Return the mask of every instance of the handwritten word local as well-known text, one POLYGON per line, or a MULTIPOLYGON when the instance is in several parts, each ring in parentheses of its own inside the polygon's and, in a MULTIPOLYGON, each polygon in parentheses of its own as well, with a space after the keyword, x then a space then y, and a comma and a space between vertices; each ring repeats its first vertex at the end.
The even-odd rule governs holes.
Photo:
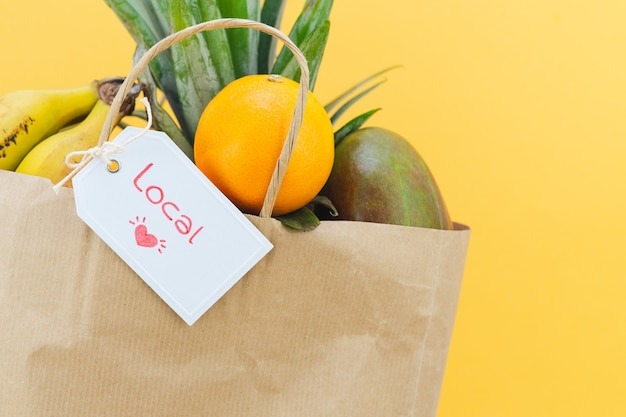
POLYGON ((177 231, 182 235, 191 235, 188 240, 188 244, 193 244, 193 241, 205 226, 199 226, 194 232, 192 219, 187 214, 181 214, 181 210, 177 204, 171 201, 165 201, 165 193, 161 187, 154 185, 150 185, 146 187, 140 185, 139 183, 142 178, 155 164, 150 163, 134 178, 133 183, 135 187, 139 192, 144 193, 148 201, 155 205, 161 205, 161 210, 165 217, 174 224, 177 231))

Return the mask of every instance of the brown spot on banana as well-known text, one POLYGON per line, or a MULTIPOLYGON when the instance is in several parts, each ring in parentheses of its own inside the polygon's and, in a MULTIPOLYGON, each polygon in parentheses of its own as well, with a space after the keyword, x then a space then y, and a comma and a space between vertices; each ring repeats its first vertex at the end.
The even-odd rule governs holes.
POLYGON ((3 139, 0 143, 0 158, 6 158, 6 148, 17 144, 17 138, 21 132, 28 134, 29 127, 33 124, 35 120, 29 116, 22 122, 3 139))

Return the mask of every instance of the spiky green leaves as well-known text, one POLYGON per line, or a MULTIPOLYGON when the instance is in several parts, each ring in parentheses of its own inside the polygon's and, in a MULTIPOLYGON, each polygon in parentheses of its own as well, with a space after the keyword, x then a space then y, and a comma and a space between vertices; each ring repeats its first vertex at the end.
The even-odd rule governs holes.
MULTIPOLYGON (((235 79, 245 75, 272 72, 298 81, 301 73, 292 53, 285 48, 276 57, 276 45, 270 36, 253 29, 235 28, 205 31, 173 45, 153 59, 149 66, 151 76, 142 78, 153 92, 159 89, 163 92, 171 108, 177 123, 160 119, 170 117, 157 111, 154 115, 156 124, 172 137, 183 137, 192 145, 199 118, 206 104, 226 85, 235 79)), ((161 39, 184 28, 206 21, 229 17, 260 21, 275 27, 280 25, 285 0, 265 0, 262 7, 260 0, 105 0, 122 22, 135 41, 139 51, 146 51, 161 39)), ((310 87, 312 90, 321 63, 329 31, 329 17, 333 0, 308 0, 289 35, 303 52, 309 64, 310 74, 310 87)), ((160 105, 153 96, 149 98, 154 109, 159 109, 160 105)))

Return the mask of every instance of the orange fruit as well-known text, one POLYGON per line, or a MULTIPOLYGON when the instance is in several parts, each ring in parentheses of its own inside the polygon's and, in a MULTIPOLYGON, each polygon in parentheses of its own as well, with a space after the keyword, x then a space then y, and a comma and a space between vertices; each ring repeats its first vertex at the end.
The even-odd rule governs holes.
MULTIPOLYGON (((194 140, 194 153, 195 163, 214 185, 243 212, 256 214, 260 212, 277 160, 283 147, 295 107, 299 84, 287 78, 274 75, 248 75, 235 80, 223 88, 208 104, 201 115, 194 140)), ((334 160, 334 140, 332 124, 326 110, 310 91, 307 98, 303 122, 273 210, 273 215, 285 214, 301 208, 314 198, 324 185, 330 174, 334 160)))

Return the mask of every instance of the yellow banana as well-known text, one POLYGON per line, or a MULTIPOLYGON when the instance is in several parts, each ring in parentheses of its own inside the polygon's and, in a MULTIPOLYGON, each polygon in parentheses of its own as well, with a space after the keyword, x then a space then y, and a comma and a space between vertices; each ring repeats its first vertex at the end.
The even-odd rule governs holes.
POLYGON ((22 90, 10 92, 0 97, 0 169, 14 170, 27 153, 36 145, 44 139, 78 118, 85 116, 94 106, 99 96, 99 82, 95 81, 83 86, 69 89, 47 90, 22 90))
MULTIPOLYGON (((50 136, 39 143, 25 156, 18 166, 15 171, 20 173, 38 176, 50 179, 55 184, 62 180, 70 173, 71 169, 66 166, 66 156, 73 151, 82 151, 96 146, 99 140, 100 133, 110 108, 112 97, 108 100, 99 99, 85 119, 75 125, 50 136)), ((133 89, 125 100, 120 111, 114 121, 115 125, 125 116, 131 113, 134 109, 134 101, 140 91, 133 89)), ((71 182, 66 182, 66 186, 71 187, 71 182)))

